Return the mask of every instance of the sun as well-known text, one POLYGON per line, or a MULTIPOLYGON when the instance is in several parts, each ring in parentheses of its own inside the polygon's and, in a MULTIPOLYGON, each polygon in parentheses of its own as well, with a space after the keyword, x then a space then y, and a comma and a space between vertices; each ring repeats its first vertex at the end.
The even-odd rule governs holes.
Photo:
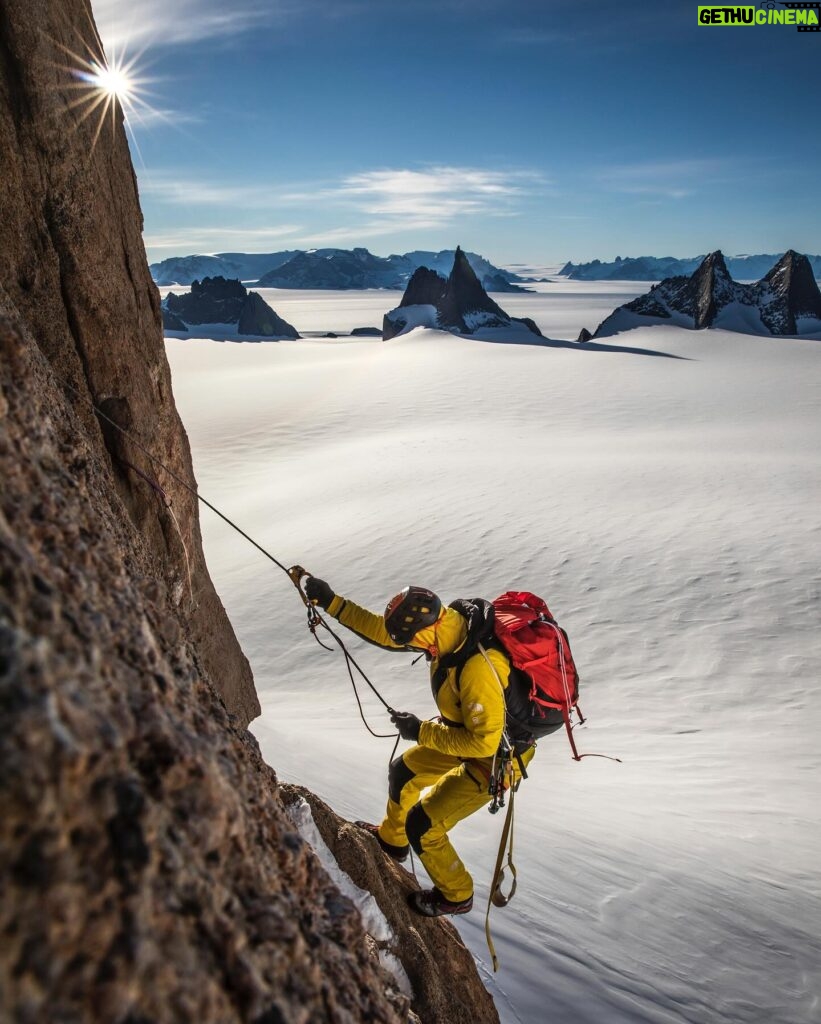
POLYGON ((69 76, 68 88, 77 94, 68 104, 68 109, 78 111, 75 129, 92 116, 96 118, 96 122, 91 151, 95 148, 107 120, 114 130, 119 110, 135 147, 139 151, 133 129, 132 120, 144 120, 140 113, 152 113, 152 108, 146 100, 144 87, 147 81, 138 72, 139 55, 127 59, 112 52, 110 56, 104 56, 101 47, 94 54, 88 49, 85 57, 57 43, 70 59, 70 64, 60 65, 69 76))
POLYGON ((136 80, 126 65, 113 62, 101 65, 92 59, 89 63, 89 71, 78 71, 78 77, 87 82, 91 87, 99 90, 107 96, 111 101, 116 100, 124 107, 130 107, 136 97, 136 80))

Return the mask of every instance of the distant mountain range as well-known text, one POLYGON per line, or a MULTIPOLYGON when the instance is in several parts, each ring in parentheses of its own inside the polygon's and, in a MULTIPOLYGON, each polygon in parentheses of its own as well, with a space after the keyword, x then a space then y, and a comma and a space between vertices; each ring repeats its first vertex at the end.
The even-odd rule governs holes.
MULTIPOLYGON (((617 258, 612 262, 593 261, 588 263, 576 264, 569 262, 559 271, 560 275, 575 280, 618 280, 659 281, 669 277, 689 275, 695 272, 706 257, 702 255, 691 258, 682 258, 645 256, 634 258, 617 258)), ((783 254, 761 254, 724 257, 727 270, 734 279, 742 281, 756 281, 764 277, 783 254)), ((814 277, 821 279, 821 255, 807 255, 814 277)))
MULTIPOLYGON (((455 250, 417 251, 385 257, 374 256, 365 248, 343 249, 326 248, 314 250, 290 250, 266 254, 230 253, 173 257, 149 266, 157 285, 189 285, 195 280, 216 276, 256 283, 257 287, 300 289, 404 289, 414 272, 422 265, 447 277, 453 265, 455 250)), ((467 260, 486 290, 508 292, 524 291, 517 283, 525 280, 514 273, 495 266, 478 254, 466 253, 467 260)))
POLYGON ((793 336, 821 331, 821 295, 809 259, 793 250, 789 250, 758 282, 747 284, 734 281, 728 269, 728 263, 719 250, 708 255, 691 275, 676 275, 653 285, 650 291, 619 307, 602 322, 592 336, 585 330, 578 338, 582 343, 653 323, 666 323, 697 330, 711 327, 746 333, 780 336, 793 336))

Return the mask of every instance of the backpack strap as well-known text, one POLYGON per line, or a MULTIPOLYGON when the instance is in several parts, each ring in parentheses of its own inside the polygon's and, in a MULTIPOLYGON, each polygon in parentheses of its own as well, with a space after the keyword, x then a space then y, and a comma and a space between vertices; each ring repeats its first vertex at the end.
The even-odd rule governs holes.
POLYGON ((449 670, 456 668, 455 684, 458 691, 461 672, 465 664, 478 650, 480 643, 490 643, 494 635, 495 612, 491 603, 481 598, 475 599, 457 599, 448 606, 465 618, 467 625, 467 637, 459 649, 440 657, 433 684, 435 693, 449 670))

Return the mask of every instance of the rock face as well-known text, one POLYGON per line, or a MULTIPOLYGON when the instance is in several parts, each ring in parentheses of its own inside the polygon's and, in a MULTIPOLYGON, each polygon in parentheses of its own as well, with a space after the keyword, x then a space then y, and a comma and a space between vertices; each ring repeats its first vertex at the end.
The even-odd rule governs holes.
POLYGON ((401 300, 399 308, 411 306, 424 305, 437 306, 444 294, 447 283, 446 279, 440 276, 437 272, 426 267, 419 267, 411 277, 401 300))
POLYGON ((669 278, 652 287, 650 291, 614 311, 598 328, 593 337, 604 337, 642 324, 646 318, 669 320, 679 326, 700 329, 716 326, 724 329, 775 335, 795 335, 804 330, 821 331, 821 296, 808 258, 790 249, 762 280, 754 284, 742 284, 732 280, 720 250, 706 257, 692 275, 669 278))
POLYGON ((295 831, 282 805, 275 775, 262 761, 250 734, 237 727, 205 674, 168 592, 117 494, 111 470, 61 391, 47 362, 19 320, 0 319, 2 504, 0 512, 0 697, 4 722, 0 737, 0 866, 5 884, 0 914, 0 1019, 22 1021, 226 1021, 330 1019, 346 1012, 361 1020, 405 1020, 404 1001, 370 953, 357 912, 338 892, 295 831))
POLYGON ((194 486, 188 440, 174 405, 160 322, 159 297, 147 269, 141 235, 142 219, 130 157, 120 117, 113 126, 110 113, 95 144, 96 114, 81 122, 84 108, 72 106, 78 97, 76 82, 65 69, 67 51, 100 53, 88 8, 81 0, 39 0, 35 8, 21 0, 4 0, 0 57, 0 185, 3 213, 0 219, 0 277, 7 309, 14 307, 59 379, 74 391, 65 391, 99 456, 108 460, 123 509, 185 618, 187 632, 196 643, 204 671, 217 681, 228 707, 244 724, 260 712, 251 674, 208 575, 202 551, 196 499, 174 479, 155 467, 136 446, 110 428, 104 433, 89 404, 93 401, 149 450, 159 452, 176 476, 194 486))
POLYGON ((293 824, 276 778, 243 725, 254 712, 250 675, 202 565, 196 504, 174 480, 166 481, 133 443, 90 410, 85 395, 147 448, 159 451, 181 479, 193 481, 186 439, 174 407, 161 339, 158 295, 146 271, 134 178, 119 116, 92 147, 94 123, 82 123, 61 68, 67 50, 99 52, 90 9, 85 0, 3 0, 0 57, 0 447, 0 869, 0 1020, 132 1024, 176 1020, 229 1024, 304 1024, 308 1021, 412 1022, 442 1006, 456 1020, 497 1020, 470 958, 447 924, 408 921, 401 902, 410 880, 393 876, 372 839, 356 842, 328 808, 321 817, 341 854, 349 841, 362 877, 379 880, 392 913, 390 946, 410 958, 404 969, 415 980, 412 1000, 379 962, 377 944, 293 824))
POLYGON ((229 280, 218 276, 192 282, 190 293, 181 294, 169 293, 163 302, 163 325, 166 330, 188 331, 190 325, 211 324, 236 325, 238 334, 283 338, 298 338, 299 334, 294 327, 277 315, 258 293, 248 291, 239 280, 229 280))
POLYGON ((380 853, 375 840, 351 824, 340 819, 320 800, 302 787, 282 786, 283 798, 289 804, 300 797, 309 803, 318 829, 339 866, 359 887, 372 894, 390 926, 393 938, 380 944, 383 952, 396 957, 405 969, 414 992, 418 993, 413 1003, 413 1009, 423 1021, 433 1024, 480 1024, 499 1021, 490 993, 475 982, 475 964, 454 926, 446 919, 428 920, 412 916, 406 905, 405 897, 418 887, 413 875, 380 853))
POLYGON ((806 317, 821 320, 821 294, 808 258, 790 249, 756 286, 756 297, 761 313, 761 320, 773 335, 793 335, 798 333, 797 319, 806 317))
POLYGON ((532 320, 511 317, 489 297, 461 248, 457 246, 451 271, 446 280, 430 268, 420 267, 412 275, 399 306, 385 314, 383 321, 383 339, 387 340, 418 326, 426 326, 470 336, 478 329, 509 328, 513 325, 539 337, 541 333, 532 320))

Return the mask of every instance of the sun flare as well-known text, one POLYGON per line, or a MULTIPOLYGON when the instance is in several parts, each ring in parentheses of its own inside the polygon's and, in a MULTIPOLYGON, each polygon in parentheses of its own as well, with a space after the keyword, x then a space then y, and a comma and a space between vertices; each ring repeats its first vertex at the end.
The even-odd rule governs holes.
POLYGON ((69 109, 79 111, 76 128, 95 115, 96 123, 91 150, 95 148, 106 121, 109 120, 113 129, 119 110, 135 147, 139 153, 133 130, 132 120, 142 120, 141 113, 151 113, 152 109, 146 100, 144 94, 145 79, 138 74, 137 63, 140 55, 126 59, 114 53, 109 57, 89 53, 85 58, 65 47, 61 47, 70 59, 70 63, 61 67, 70 75, 71 82, 68 87, 77 94, 68 105, 69 109))
POLYGON ((131 103, 134 97, 136 84, 127 66, 113 62, 102 65, 93 60, 89 62, 90 70, 78 72, 79 77, 88 83, 91 87, 99 90, 112 100, 117 100, 124 106, 131 103))

